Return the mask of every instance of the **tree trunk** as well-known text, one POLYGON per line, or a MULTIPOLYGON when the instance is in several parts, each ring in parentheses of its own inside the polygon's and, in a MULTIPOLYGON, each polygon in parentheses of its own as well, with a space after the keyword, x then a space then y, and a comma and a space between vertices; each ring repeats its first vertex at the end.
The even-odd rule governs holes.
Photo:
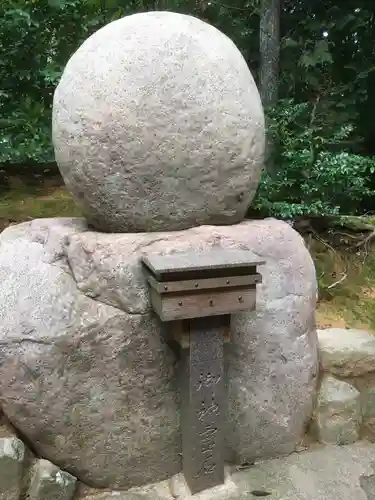
POLYGON ((280 0, 261 0, 260 23, 260 91, 263 104, 266 109, 276 103, 278 99, 279 83, 279 68, 280 46, 280 0))
MULTIPOLYGON (((278 100, 279 86, 279 70, 280 48, 280 0, 261 0, 260 5, 260 76, 259 81, 260 93, 263 105, 267 114, 268 109, 276 104, 278 100)), ((273 161, 275 144, 273 144, 268 133, 267 136, 266 155, 265 159, 267 170, 271 173, 275 173, 276 168, 273 161)), ((267 129, 269 124, 267 119, 267 129)))

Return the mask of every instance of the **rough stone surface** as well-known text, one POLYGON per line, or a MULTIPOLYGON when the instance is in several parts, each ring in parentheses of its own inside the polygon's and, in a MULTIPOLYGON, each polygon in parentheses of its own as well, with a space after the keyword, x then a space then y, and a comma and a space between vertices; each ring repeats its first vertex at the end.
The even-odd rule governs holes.
POLYGON ((90 485, 125 488, 163 479, 180 471, 181 440, 179 431, 178 396, 174 355, 160 334, 160 325, 150 311, 147 291, 139 260, 144 252, 167 253, 188 251, 204 252, 214 247, 250 249, 267 264, 260 268, 264 281, 258 288, 257 312, 238 314, 232 320, 232 342, 226 345, 228 400, 226 438, 229 459, 244 462, 293 451, 311 415, 317 368, 317 342, 314 319, 316 286, 314 265, 301 237, 286 224, 272 219, 246 222, 233 227, 201 227, 180 232, 131 234, 103 234, 87 231, 81 219, 51 219, 35 221, 6 229, 0 237, 0 402, 7 416, 30 440, 39 454, 90 485))
POLYGON ((364 387, 361 391, 361 410, 363 419, 375 418, 375 386, 370 386, 368 387, 364 387))
POLYGON ((213 499, 218 500, 222 500, 239 499, 239 490, 232 478, 232 471, 230 467, 226 465, 224 483, 211 488, 208 488, 197 494, 192 495, 186 483, 183 473, 177 474, 170 479, 162 482, 151 484, 141 487, 132 489, 126 492, 112 491, 102 493, 94 492, 84 499, 88 500, 166 500, 178 499, 189 500, 209 500, 213 499))
POLYGON ((154 492, 150 493, 149 492, 145 493, 136 493, 128 491, 127 492, 117 491, 110 491, 96 494, 84 497, 84 500, 164 500, 167 498, 173 500, 173 497, 165 496, 161 497, 157 495, 157 497, 154 492))
POLYGON ((361 486, 361 478, 373 473, 372 466, 375 456, 375 446, 364 443, 357 443, 353 445, 340 447, 336 446, 327 446, 299 454, 294 454, 285 458, 262 463, 244 473, 238 473, 232 477, 239 490, 245 493, 243 497, 239 495, 238 500, 257 500, 251 491, 264 491, 271 494, 264 499, 276 500, 373 500, 371 497, 367 498, 365 491, 361 486))
POLYGON ((169 490, 173 498, 183 499, 187 498, 204 500, 206 498, 214 498, 218 500, 225 499, 233 495, 238 495, 238 489, 236 485, 232 480, 230 467, 225 467, 224 476, 224 483, 204 490, 198 494, 192 495, 186 481, 183 473, 174 476, 169 483, 169 490))
POLYGON ((323 370, 344 377, 365 375, 375 371, 375 335, 369 333, 365 331, 353 329, 331 328, 330 329, 318 330, 319 350, 320 362, 323 370))
POLYGON ((363 422, 362 429, 362 435, 368 439, 373 442, 375 441, 375 382, 372 376, 366 383, 360 383, 358 388, 361 394, 360 398, 361 400, 361 410, 363 422))
POLYGON ((148 314, 130 314, 91 298, 80 292, 69 270, 70 263, 64 256, 64 246, 72 235, 83 231, 84 221, 42 221, 9 228, 0 235, 0 375, 5 377, 0 383, 0 396, 3 409, 12 423, 30 439, 39 455, 50 460, 90 484, 101 486, 128 486, 163 478, 180 470, 179 455, 180 447, 179 424, 175 391, 172 387, 174 359, 166 344, 162 342, 156 320, 148 314))
POLYGON ((25 448, 23 443, 16 437, 9 437, 4 438, 0 438, 0 500, 19 500, 22 484, 22 479, 25 456, 25 448))
POLYGON ((41 459, 35 464, 27 497, 28 500, 72 500, 76 487, 76 478, 65 471, 61 471, 57 466, 46 460, 41 459))
POLYGON ((205 224, 230 224, 242 221, 258 186, 264 153, 264 120, 262 106, 256 85, 244 59, 233 43, 214 27, 193 17, 169 12, 149 12, 126 17, 109 24, 88 38, 69 61, 54 95, 53 116, 53 137, 56 159, 67 186, 93 226, 105 232, 128 232, 178 230, 205 224))
POLYGON ((146 488, 142 488, 142 493, 110 492, 90 496, 83 500, 176 500, 243 500, 255 500, 259 497, 272 500, 375 500, 375 476, 373 471, 375 458, 375 446, 364 442, 347 446, 320 446, 316 449, 274 460, 265 461, 245 470, 233 473, 224 486, 219 489, 213 488, 192 496, 182 493, 178 497, 162 483, 146 488))
MULTIPOLYGON (((363 489, 367 496, 367 500, 375 500, 375 475, 373 472, 372 474, 366 475, 362 475, 360 478, 360 484, 362 489, 363 489)), ((375 470, 375 462, 372 463, 373 470, 375 470)))
POLYGON ((1 415, 0 418, 0 438, 9 438, 17 436, 15 430, 7 420, 8 419, 4 416, 6 415, 1 415))
POLYGON ((359 437, 359 429, 361 422, 360 394, 354 387, 347 383, 336 379, 329 375, 324 377, 318 397, 315 420, 315 426, 318 439, 322 442, 339 444, 340 445, 354 443, 359 437))
POLYGON ((362 433, 362 437, 370 441, 371 442, 375 442, 375 418, 367 418, 363 423, 361 431, 362 433))

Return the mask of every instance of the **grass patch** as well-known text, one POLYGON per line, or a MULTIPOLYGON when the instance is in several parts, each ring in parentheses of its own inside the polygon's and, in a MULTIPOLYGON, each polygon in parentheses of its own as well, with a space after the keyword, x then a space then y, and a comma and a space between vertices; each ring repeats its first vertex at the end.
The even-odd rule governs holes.
POLYGON ((4 226, 7 222, 20 222, 38 218, 63 217, 78 217, 82 215, 80 210, 75 205, 69 192, 63 187, 52 186, 48 188, 38 186, 26 187, 21 185, 12 188, 0 195, 0 217, 4 222, 4 226))
POLYGON ((375 252, 373 247, 367 248, 357 252, 346 252, 328 247, 320 242, 314 241, 310 247, 310 251, 313 257, 316 268, 319 287, 319 302, 317 314, 318 324, 322 327, 331 326, 357 328, 370 330, 375 332, 375 252))

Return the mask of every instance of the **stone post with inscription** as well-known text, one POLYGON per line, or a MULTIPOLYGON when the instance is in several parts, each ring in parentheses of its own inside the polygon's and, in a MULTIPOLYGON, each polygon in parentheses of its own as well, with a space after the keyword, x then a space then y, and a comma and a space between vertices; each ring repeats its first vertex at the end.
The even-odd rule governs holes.
POLYGON ((261 276, 255 269, 264 262, 254 259, 252 252, 217 249, 201 254, 195 252, 173 255, 149 255, 143 257, 145 275, 150 287, 150 294, 153 307, 162 321, 173 322, 172 332, 182 348, 181 409, 183 470, 187 484, 193 494, 224 482, 224 466, 223 403, 226 396, 224 390, 224 341, 230 340, 229 315, 236 312, 254 310, 256 302, 256 284, 261 282, 261 276))

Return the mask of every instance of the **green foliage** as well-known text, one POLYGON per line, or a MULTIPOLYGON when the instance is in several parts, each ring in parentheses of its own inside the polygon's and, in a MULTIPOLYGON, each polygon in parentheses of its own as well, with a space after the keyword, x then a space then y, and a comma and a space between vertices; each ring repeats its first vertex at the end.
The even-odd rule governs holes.
MULTIPOLYGON (((108 22, 133 12, 153 9, 157 7, 157 2, 150 0, 3 0, 0 6, 0 124, 2 133, 0 139, 0 164, 32 162, 43 163, 54 161, 51 140, 51 116, 53 93, 66 63, 71 55, 90 34, 108 22)), ((180 10, 187 8, 192 11, 191 1, 180 2, 171 0, 165 7, 180 10)))
MULTIPOLYGON (((372 116, 375 105, 375 4, 358 0, 316 2, 298 0, 281 2, 281 41, 280 94, 283 98, 275 109, 270 111, 270 128, 275 140, 277 173, 271 176, 265 173, 256 202, 256 208, 267 214, 285 217, 294 217, 299 215, 343 212, 352 213, 363 209, 363 200, 370 199, 375 183, 371 179, 375 161, 368 155, 375 154, 375 123, 372 116)), ((0 4, 0 164, 44 163, 53 161, 51 141, 51 113, 53 93, 62 71, 70 56, 91 33, 110 21, 131 13, 150 10, 172 10, 193 14, 211 23, 228 35, 239 47, 256 77, 259 63, 259 0, 3 0, 0 4)))
POLYGON ((287 218, 309 215, 313 216, 337 213, 354 214, 373 207, 374 177, 375 158, 370 155, 375 153, 375 131, 371 110, 375 104, 374 86, 370 88, 375 69, 374 46, 370 39, 375 33, 375 5, 369 11, 369 3, 347 1, 339 6, 336 2, 313 3, 302 0, 282 10, 281 22, 284 27, 281 56, 281 95, 286 96, 270 114, 269 121, 277 155, 274 159, 276 166, 276 174, 270 175, 265 172, 254 206, 264 214, 287 218))
POLYGON ((83 35, 78 12, 74 11, 79 2, 68 1, 58 4, 54 2, 27 0, 2 4, 0 8, 0 46, 2 50, 0 60, 1 89, 0 94, 0 111, 2 131, 0 142, 0 163, 11 162, 19 163, 29 161, 47 162, 53 159, 50 136, 52 95, 70 50, 76 45, 76 36, 83 35), (68 35, 74 31, 75 36, 68 35))
POLYGON ((51 114, 53 94, 63 69, 71 54, 75 51, 82 41, 104 24, 128 12, 129 2, 125 8, 118 7, 118 2, 113 2, 104 8, 104 1, 99 2, 91 0, 9 0, 0 5, 0 79, 1 83, 0 96, 0 121, 2 132, 0 140, 0 163, 19 163, 32 161, 42 163, 53 161, 53 152, 51 142, 51 114))
POLYGON ((316 113, 316 108, 309 103, 294 104, 290 101, 281 101, 271 114, 273 138, 278 147, 277 166, 277 173, 272 176, 265 172, 253 207, 265 214, 290 219, 305 215, 314 216, 343 213, 355 213, 366 198, 372 198, 371 177, 375 170, 375 158, 362 156, 344 151, 342 143, 349 138, 353 131, 353 126, 347 124, 330 129, 322 123, 312 121, 311 116, 316 113))

